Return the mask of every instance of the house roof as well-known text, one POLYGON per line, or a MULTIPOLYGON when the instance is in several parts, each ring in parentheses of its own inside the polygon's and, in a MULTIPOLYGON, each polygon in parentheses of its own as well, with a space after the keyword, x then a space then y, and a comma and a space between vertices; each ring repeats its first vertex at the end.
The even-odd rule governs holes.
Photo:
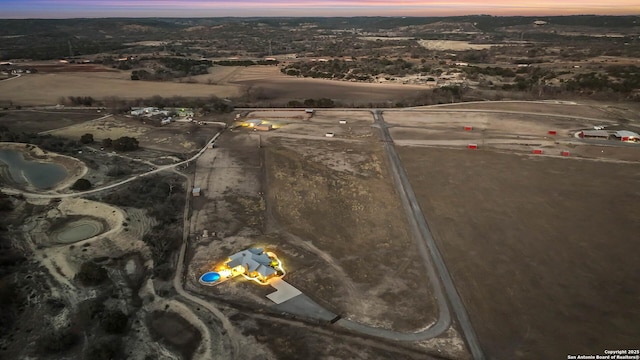
POLYGON ((640 135, 637 133, 631 131, 625 130, 620 130, 613 134, 617 137, 629 137, 640 138, 640 135))
POLYGON ((271 259, 264 253, 263 249, 257 248, 251 248, 237 253, 230 256, 231 261, 229 261, 227 265, 232 268, 239 266, 243 266, 250 272, 255 271, 265 277, 273 274, 277 271, 271 267, 271 259))

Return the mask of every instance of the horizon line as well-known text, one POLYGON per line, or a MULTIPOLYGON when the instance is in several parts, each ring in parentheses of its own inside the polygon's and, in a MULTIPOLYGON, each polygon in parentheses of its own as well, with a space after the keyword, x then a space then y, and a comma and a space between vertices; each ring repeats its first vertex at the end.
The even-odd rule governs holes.
POLYGON ((312 16, 298 15, 264 15, 242 16, 234 15, 212 16, 116 16, 80 16, 58 17, 0 17, 0 20, 60 20, 83 19, 211 19, 234 18, 242 19, 253 18, 327 18, 411 18, 417 19, 422 18, 440 18, 463 17, 495 17, 499 18, 518 17, 528 18, 531 17, 563 17, 586 16, 619 17, 624 17, 635 16, 640 18, 640 13, 636 14, 608 14, 586 13, 567 14, 555 15, 546 14, 520 15, 497 15, 474 13, 476 14, 450 15, 419 15, 341 15, 316 15, 312 16))

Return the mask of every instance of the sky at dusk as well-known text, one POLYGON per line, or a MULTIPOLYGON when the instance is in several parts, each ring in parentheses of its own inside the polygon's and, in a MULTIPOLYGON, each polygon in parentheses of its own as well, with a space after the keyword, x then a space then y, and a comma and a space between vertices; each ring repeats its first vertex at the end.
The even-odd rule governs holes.
POLYGON ((464 0, 460 1, 401 0, 224 0, 63 0, 0 0, 0 18, 58 18, 81 17, 208 17, 231 16, 440 16, 482 14, 499 15, 562 15, 585 14, 627 15, 640 15, 640 0, 614 0, 610 1, 594 0, 464 0))

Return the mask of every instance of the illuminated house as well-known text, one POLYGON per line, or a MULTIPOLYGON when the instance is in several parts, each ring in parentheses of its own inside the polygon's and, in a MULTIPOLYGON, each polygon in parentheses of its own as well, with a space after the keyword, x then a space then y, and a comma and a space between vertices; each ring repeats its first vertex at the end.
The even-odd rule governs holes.
POLYGON ((248 279, 256 282, 262 285, 267 285, 271 279, 284 277, 285 273, 281 262, 275 254, 271 252, 266 252, 260 248, 251 248, 232 255, 225 261, 214 266, 211 271, 207 272, 201 276, 199 282, 204 285, 216 285, 240 275, 248 279))
POLYGON ((244 268, 244 272, 243 274, 251 278, 255 278, 262 281, 265 281, 274 276, 277 272, 274 266, 277 266, 278 262, 270 258, 262 249, 256 248, 250 248, 250 249, 242 251, 231 256, 227 266, 232 269, 240 267, 244 268))

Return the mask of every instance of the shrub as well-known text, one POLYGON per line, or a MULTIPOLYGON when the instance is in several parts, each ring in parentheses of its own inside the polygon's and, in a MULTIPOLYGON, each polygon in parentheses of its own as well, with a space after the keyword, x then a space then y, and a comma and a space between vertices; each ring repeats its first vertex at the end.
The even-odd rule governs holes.
POLYGON ((89 144, 94 142, 94 139, 92 134, 88 133, 83 135, 80 137, 80 143, 85 144, 89 144))
POLYGON ((70 331, 59 331, 48 335, 42 339, 40 343, 42 351, 46 353, 59 353, 64 351, 72 347, 78 343, 80 339, 78 335, 70 331))
POLYGON ((85 179, 78 179, 71 187, 72 190, 78 190, 80 191, 89 190, 91 187, 92 186, 89 180, 85 179))
POLYGON ((120 334, 124 333, 127 327, 128 323, 128 318, 126 314, 119 310, 112 310, 104 313, 100 322, 101 328, 106 332, 110 334, 120 334))
POLYGON ((106 269, 99 265, 93 262, 89 261, 82 264, 80 270, 76 276, 76 278, 80 281, 82 285, 87 286, 93 286, 102 284, 108 277, 106 269))

